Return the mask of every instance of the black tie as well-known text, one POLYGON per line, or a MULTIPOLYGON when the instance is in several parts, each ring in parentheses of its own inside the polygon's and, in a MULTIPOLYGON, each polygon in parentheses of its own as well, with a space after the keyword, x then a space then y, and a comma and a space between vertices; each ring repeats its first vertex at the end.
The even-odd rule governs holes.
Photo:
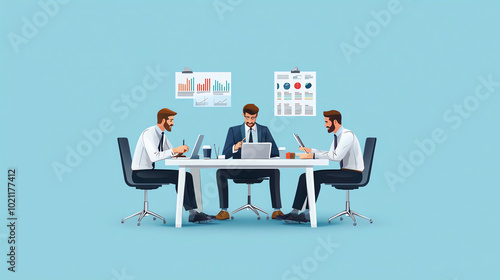
POLYGON ((164 132, 162 132, 161 135, 160 142, 159 140, 158 148, 159 152, 162 152, 163 150, 163 144, 164 136, 164 132))
POLYGON ((253 143, 253 132, 252 134, 253 129, 251 127, 249 131, 250 136, 249 137, 249 142, 248 140, 249 143, 253 143))
MULTIPOLYGON (((334 149, 338 148, 337 147, 337 135, 334 135, 334 149)), ((342 161, 341 159, 340 164, 341 170, 343 167, 343 159, 342 161)))
MULTIPOLYGON (((161 135, 160 142, 159 140, 158 148, 159 152, 162 152, 164 150, 163 147, 164 132, 162 132, 161 135)), ((155 164, 154 162, 152 163, 153 169, 155 169, 155 164)))

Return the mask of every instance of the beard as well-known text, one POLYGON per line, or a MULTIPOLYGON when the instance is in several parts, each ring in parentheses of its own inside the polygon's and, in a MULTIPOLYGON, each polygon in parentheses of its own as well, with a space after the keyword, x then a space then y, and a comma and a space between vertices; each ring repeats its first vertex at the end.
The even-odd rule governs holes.
POLYGON ((251 128, 252 127, 255 125, 255 122, 253 123, 246 122, 246 125, 251 128))
POLYGON ((171 129, 173 125, 168 125, 170 124, 165 123, 165 129, 169 132, 171 132, 171 129))
POLYGON ((333 126, 329 127, 327 127, 328 129, 328 133, 330 133, 334 131, 335 129, 335 127, 333 126))

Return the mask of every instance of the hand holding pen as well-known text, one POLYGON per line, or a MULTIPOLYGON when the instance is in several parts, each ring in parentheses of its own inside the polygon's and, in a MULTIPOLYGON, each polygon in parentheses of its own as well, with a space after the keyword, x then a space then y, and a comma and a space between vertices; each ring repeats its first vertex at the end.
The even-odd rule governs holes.
POLYGON ((239 142, 235 144, 234 149, 236 151, 238 151, 242 146, 243 141, 247 138, 246 137, 244 138, 239 142))

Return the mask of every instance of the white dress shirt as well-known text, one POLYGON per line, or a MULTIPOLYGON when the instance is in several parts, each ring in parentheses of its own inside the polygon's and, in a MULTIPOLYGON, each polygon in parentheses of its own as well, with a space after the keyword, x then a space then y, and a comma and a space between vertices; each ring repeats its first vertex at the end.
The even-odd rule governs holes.
POLYGON ((346 129, 341 126, 335 135, 337 135, 337 146, 335 149, 335 140, 333 141, 329 151, 323 151, 315 149, 311 149, 314 154, 314 157, 320 159, 327 159, 339 162, 343 160, 343 165, 342 169, 346 169, 359 171, 363 171, 364 167, 363 154, 362 154, 359 142, 355 134, 351 130, 346 129))
POLYGON ((162 132, 159 127, 155 125, 144 130, 140 136, 136 146, 135 152, 133 157, 132 166, 132 170, 136 170, 153 169, 153 162, 163 160, 171 157, 174 155, 173 148, 171 144, 164 134, 163 141, 163 150, 161 153, 158 148, 161 137, 162 132))
MULTIPOLYGON (((245 143, 248 143, 250 138, 250 130, 252 130, 252 137, 253 143, 258 143, 258 138, 257 127, 256 123, 252 128, 248 127, 245 123, 245 143)), ((234 147, 236 146, 234 144, 233 147, 233 153, 235 153, 237 152, 234 147)))

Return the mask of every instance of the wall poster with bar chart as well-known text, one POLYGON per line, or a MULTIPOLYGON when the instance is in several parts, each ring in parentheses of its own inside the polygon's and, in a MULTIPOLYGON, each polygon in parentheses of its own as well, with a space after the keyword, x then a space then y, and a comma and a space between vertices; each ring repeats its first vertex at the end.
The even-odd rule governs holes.
POLYGON ((231 72, 199 72, 189 73, 175 72, 175 97, 178 99, 193 99, 193 107, 231 107, 231 72))
POLYGON ((308 72, 292 73, 289 71, 284 72, 274 72, 274 101, 274 116, 316 116, 316 72, 308 72))

